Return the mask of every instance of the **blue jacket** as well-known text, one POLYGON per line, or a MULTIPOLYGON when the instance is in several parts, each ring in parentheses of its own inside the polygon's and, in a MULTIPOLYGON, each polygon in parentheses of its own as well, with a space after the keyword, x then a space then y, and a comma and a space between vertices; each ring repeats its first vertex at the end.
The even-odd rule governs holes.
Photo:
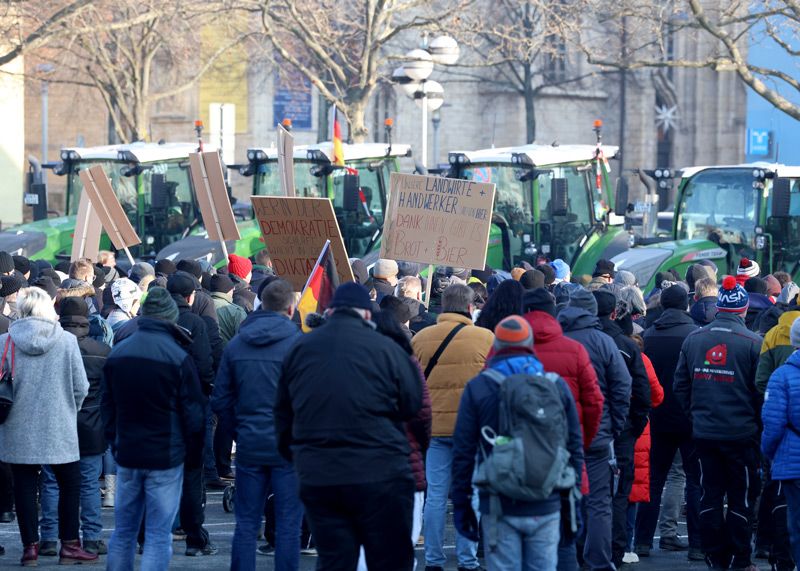
POLYGON ((772 478, 776 480, 800 479, 800 351, 795 351, 783 366, 778 368, 770 377, 762 411, 763 432, 762 437, 762 449, 765 455, 772 460, 772 478))
MULTIPOLYGON (((479 444, 488 455, 492 447, 481 435, 481 428, 487 426, 498 431, 499 384, 482 373, 467 383, 460 404, 453 439, 452 484, 452 497, 454 506, 468 505, 472 494, 472 479, 476 458, 480 463, 484 457, 478 450, 479 444)), ((582 431, 572 394, 565 381, 559 379, 558 384, 565 409, 569 430, 567 448, 571 455, 570 461, 577 474, 581 475, 584 458, 582 431)), ((490 360, 489 367, 506 375, 521 373, 536 375, 545 373, 541 364, 532 354, 505 354, 501 353, 490 360)), ((501 499, 504 514, 521 516, 550 514, 560 510, 560 492, 554 492, 549 499, 537 502, 523 502, 501 499)), ((488 513, 489 495, 481 493, 481 512, 488 513)))
POLYGON ((283 360, 301 333, 297 326, 286 317, 277 313, 258 310, 250 314, 240 327, 239 333, 231 339, 224 351, 211 399, 212 410, 218 415, 221 425, 231 429, 237 444, 237 457, 240 462, 255 465, 282 465, 287 464, 278 453, 273 409, 275 404, 276 390, 283 360))

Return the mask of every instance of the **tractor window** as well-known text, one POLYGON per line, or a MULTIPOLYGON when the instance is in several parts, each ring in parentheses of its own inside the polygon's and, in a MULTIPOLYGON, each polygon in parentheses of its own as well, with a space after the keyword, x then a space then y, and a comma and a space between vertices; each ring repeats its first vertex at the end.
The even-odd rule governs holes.
POLYGON ((540 217, 541 222, 539 240, 542 244, 544 253, 551 258, 561 258, 570 262, 579 248, 580 243, 588 233, 592 225, 592 215, 590 179, 586 170, 580 170, 575 167, 553 167, 538 177, 540 217), (559 203, 558 189, 566 188, 566 202, 559 203))
MULTIPOLYGON (((774 241, 772 248, 774 259, 772 271, 783 270, 788 271, 793 274, 797 269, 797 265, 800 261, 800 180, 793 180, 790 189, 790 204, 788 217, 774 218, 768 215, 766 229, 774 241)), ((770 193, 767 203, 767 213, 771 212, 772 193, 770 193)))
POLYGON ((752 171, 748 169, 709 169, 700 172, 692 177, 685 185, 677 213, 677 239, 707 238, 712 231, 720 235, 721 239, 730 244, 750 245, 753 239, 756 222, 759 191, 753 187, 752 171))
POLYGON ((496 186, 494 214, 504 218, 514 234, 530 233, 534 222, 532 204, 531 183, 519 181, 516 176, 517 168, 510 165, 483 165, 485 166, 475 165, 464 168, 464 179, 485 183, 494 183, 496 186))
POLYGON ((359 184, 359 194, 355 210, 345 210, 344 185, 344 176, 348 172, 344 169, 337 169, 332 173, 333 195, 334 208, 347 250, 349 256, 356 257, 363 257, 374 244, 373 240, 384 221, 385 197, 379 180, 384 177, 384 182, 388 186, 388 176, 385 165, 370 169, 365 163, 353 163, 352 167, 358 170, 359 184))
MULTIPOLYGON (((183 164, 176 161, 153 164, 141 174, 143 189, 144 213, 142 227, 138 228, 145 250, 156 252, 171 243, 183 237, 186 230, 201 222, 199 212, 193 196, 189 175, 188 162, 183 164)), ((131 182, 135 181, 135 177, 128 177, 131 182)))
POLYGON ((135 180, 122 176, 122 171, 128 168, 127 164, 113 161, 87 161, 73 164, 68 181, 68 215, 76 215, 83 190, 83 184, 78 174, 79 170, 97 165, 101 166, 109 178, 112 186, 124 209, 135 226, 137 208, 135 180))
MULTIPOLYGON (((319 197, 324 196, 324 178, 312 175, 310 171, 312 163, 305 161, 294 161, 294 178, 296 195, 300 197, 319 197)), ((282 196, 277 162, 261 163, 255 176, 255 190, 254 194, 264 196, 282 196)))

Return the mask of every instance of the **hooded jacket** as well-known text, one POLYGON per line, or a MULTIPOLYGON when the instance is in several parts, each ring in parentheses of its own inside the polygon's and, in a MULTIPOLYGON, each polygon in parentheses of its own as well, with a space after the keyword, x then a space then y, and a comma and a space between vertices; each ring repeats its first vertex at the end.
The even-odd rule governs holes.
POLYGON ((63 464, 78 461, 80 456, 77 426, 77 416, 89 388, 77 340, 73 335, 66 334, 58 322, 38 317, 25 317, 12 322, 8 333, 0 336, 0 354, 9 335, 14 344, 14 368, 13 385, 14 401, 5 424, 0 425, 0 460, 10 464, 63 464))
POLYGON ((101 399, 103 379, 103 369, 107 357, 111 350, 109 346, 93 339, 89 335, 90 324, 86 316, 67 316, 60 317, 60 322, 63 329, 77 338, 78 343, 89 386, 88 392, 78 413, 78 434, 80 453, 82 457, 102 454, 106 451, 107 445, 105 439, 101 411, 101 399))
POLYGON ((432 325, 435 325, 437 320, 435 315, 427 311, 426 307, 418 300, 410 298, 402 298, 403 303, 409 307, 412 317, 409 321, 409 328, 412 334, 416 334, 423 329, 432 325))
POLYGON ((534 353, 546 371, 559 374, 569 387, 573 397, 583 432, 583 442, 585 449, 590 446, 599 428, 603 411, 604 398, 599 386, 596 373, 593 367, 588 353, 581 344, 565 336, 557 320, 547 312, 539 311, 527 312, 523 317, 531 325, 534 335, 534 353))
POLYGON ((629 411, 631 390, 631 377, 623 359, 613 340, 600 330, 599 318, 582 309, 568 306, 564 308, 558 316, 558 320, 563 329, 565 335, 583 345, 589 356, 596 373, 599 387, 604 397, 603 413, 598 431, 589 449, 594 450, 605 449, 611 441, 624 429, 629 411))
POLYGON ((718 300, 713 296, 707 296, 695 301, 691 308, 689 313, 695 324, 700 327, 707 325, 713 321, 717 313, 716 301, 718 300))
POLYGON ((765 455, 772 460, 771 477, 775 480, 793 480, 800 479, 800 379, 800 352, 795 351, 782 366, 777 369, 770 377, 762 413, 763 424, 762 449, 765 455))
POLYGON ((643 335, 644 343, 644 352, 650 360, 664 393, 663 404, 650 412, 651 428, 652 432, 691 435, 691 426, 688 417, 681 408, 673 393, 674 376, 681 348, 686 337, 698 329, 693 320, 686 312, 673 308, 666 309, 650 328, 646 329, 643 335))
POLYGON ((745 323, 748 329, 752 331, 757 331, 757 325, 760 318, 766 311, 772 308, 773 304, 769 297, 763 294, 750 292, 749 295, 749 305, 747 313, 745 317, 745 323))
POLYGON ((763 394, 767 389, 767 385, 770 377, 776 369, 784 364, 789 357, 793 354, 794 350, 790 340, 790 329, 795 320, 800 318, 800 309, 794 308, 793 310, 783 313, 778 320, 778 324, 767 332, 761 347, 760 357, 756 374, 756 386, 758 391, 763 394))
POLYGON ((219 292, 213 292, 211 295, 216 312, 219 325, 219 334, 224 345, 228 343, 236 334, 240 326, 247 316, 247 313, 240 306, 233 303, 232 294, 219 292))
POLYGON ((758 433, 761 400, 755 386, 755 378, 762 338, 747 329, 741 316, 729 313, 719 313, 714 321, 709 325, 689 335, 683 342, 675 374, 674 395, 685 413, 690 417, 694 438, 729 441, 751 438, 758 433))
POLYGON ((760 335, 764 336, 774 327, 778 324, 781 317, 786 311, 797 311, 797 306, 791 306, 783 302, 778 301, 759 315, 754 324, 754 331, 760 335))
POLYGON ((208 337, 211 350, 211 354, 214 372, 216 371, 219 365, 224 347, 224 343, 220 334, 216 309, 211 297, 209 294, 202 290, 195 291, 195 299, 191 307, 192 313, 201 317, 206 325, 206 330, 208 337))
POLYGON ((254 311, 254 304, 257 296, 251 289, 249 284, 236 274, 229 273, 228 275, 234 283, 234 290, 232 295, 233 303, 242 307, 248 314, 254 311))
POLYGON ((289 350, 302 334, 296 325, 287 317, 278 313, 259 310, 252 313, 242 326, 238 335, 226 346, 218 373, 211 401, 212 410, 218 415, 221 426, 228 428, 237 443, 237 460, 250 465, 285 465, 286 461, 278 453, 273 410, 275 406, 277 385, 282 363, 289 350))

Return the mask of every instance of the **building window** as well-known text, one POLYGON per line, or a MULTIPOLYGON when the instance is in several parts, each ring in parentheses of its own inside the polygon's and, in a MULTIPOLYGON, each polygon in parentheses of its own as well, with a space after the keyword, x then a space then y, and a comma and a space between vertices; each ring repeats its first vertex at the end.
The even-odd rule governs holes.
POLYGON ((566 43, 564 39, 556 35, 549 35, 546 40, 546 52, 544 56, 543 74, 545 82, 549 84, 559 83, 565 81, 567 76, 567 54, 566 43))

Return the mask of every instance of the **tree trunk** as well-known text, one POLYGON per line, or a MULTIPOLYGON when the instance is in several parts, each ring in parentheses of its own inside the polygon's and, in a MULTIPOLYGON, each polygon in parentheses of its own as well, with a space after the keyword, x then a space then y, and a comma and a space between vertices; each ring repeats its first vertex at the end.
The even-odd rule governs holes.
POLYGON ((348 105, 348 109, 346 114, 349 130, 349 136, 353 143, 364 143, 369 133, 366 123, 366 115, 369 96, 367 96, 352 102, 348 105))
POLYGON ((526 142, 530 144, 535 142, 536 134, 535 99, 535 92, 533 86, 533 75, 531 70, 531 66, 526 64, 524 72, 524 91, 526 126, 526 142))

